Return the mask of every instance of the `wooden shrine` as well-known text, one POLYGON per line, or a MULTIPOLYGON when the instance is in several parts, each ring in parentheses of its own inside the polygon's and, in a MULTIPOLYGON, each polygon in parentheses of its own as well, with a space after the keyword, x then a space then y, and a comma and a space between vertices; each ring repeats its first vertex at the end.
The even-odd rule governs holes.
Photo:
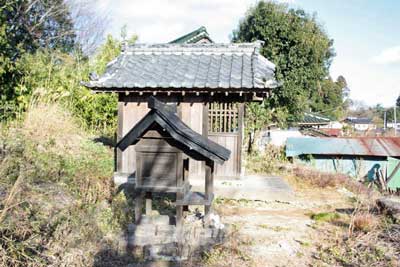
POLYGON ((135 191, 135 218, 136 224, 140 224, 144 202, 146 198, 146 214, 150 215, 152 208, 152 193, 176 193, 176 224, 179 228, 182 224, 183 207, 191 205, 205 205, 205 218, 209 215, 214 195, 213 192, 214 162, 221 164, 229 159, 230 151, 194 131, 183 122, 174 111, 174 107, 163 104, 154 97, 150 97, 148 103, 149 112, 118 142, 117 147, 123 151, 132 145, 136 145, 136 165, 137 169, 135 191), (205 162, 206 169, 205 176, 205 192, 191 192, 188 178, 188 162, 189 158, 205 162))
MULTIPOLYGON (((280 85, 275 78, 275 65, 259 53, 263 42, 228 44, 213 43, 204 27, 166 44, 146 44, 124 45, 121 54, 107 65, 105 72, 99 76, 94 73, 90 75, 90 81, 82 83, 96 93, 114 93, 118 95, 118 121, 115 171, 114 180, 117 184, 126 183, 134 183, 135 199, 135 223, 132 244, 148 248, 157 248, 160 244, 184 241, 172 233, 180 233, 183 222, 183 212, 188 205, 203 205, 205 209, 205 217, 209 216, 214 195, 213 190, 214 176, 227 177, 239 177, 243 172, 241 156, 244 126, 244 103, 252 101, 259 101, 267 97, 280 85), (150 216, 142 215, 143 205, 147 215, 151 214, 153 196, 157 194, 171 193, 176 196, 176 229, 170 225, 155 228, 153 222, 145 222, 150 216), (189 183, 190 179, 204 179, 204 192, 193 192, 189 183)), ((185 242, 215 241, 214 229, 203 227, 200 241, 189 234, 185 242)), ((155 250, 148 255, 158 255, 155 250)))
MULTIPOLYGON (((223 165, 216 166, 216 175, 222 177, 227 176, 236 177, 240 176, 242 168, 241 162, 244 115, 244 102, 257 101, 268 96, 279 83, 275 80, 274 71, 274 65, 260 54, 261 42, 253 43, 231 44, 161 44, 153 45, 141 44, 125 47, 120 56, 110 63, 102 76, 92 75, 92 80, 84 84, 97 93, 112 92, 118 94, 118 129, 117 133, 119 141, 132 127, 148 113, 147 101, 150 96, 154 96, 165 103, 175 105, 180 118, 193 130, 230 150, 232 154, 229 160, 225 161, 223 165)), ((117 151, 116 175, 122 177, 135 176, 137 170, 136 163, 132 159, 136 157, 136 148, 132 146, 124 151, 117 151)), ((194 178, 203 176, 205 170, 202 164, 196 161, 189 161, 189 175, 194 178)))

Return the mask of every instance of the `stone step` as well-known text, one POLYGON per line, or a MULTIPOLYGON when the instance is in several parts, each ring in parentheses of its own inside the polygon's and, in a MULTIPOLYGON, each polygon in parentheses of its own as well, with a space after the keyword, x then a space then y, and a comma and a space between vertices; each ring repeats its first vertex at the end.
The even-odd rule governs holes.
POLYGON ((136 235, 132 236, 128 236, 127 241, 128 245, 142 245, 140 246, 149 245, 154 245, 168 243, 173 242, 177 242, 177 238, 176 235, 160 235, 156 236, 142 235, 136 235))
POLYGON ((169 225, 174 219, 169 217, 168 215, 156 215, 150 216, 142 215, 141 219, 140 220, 140 224, 145 224, 164 225, 169 225))

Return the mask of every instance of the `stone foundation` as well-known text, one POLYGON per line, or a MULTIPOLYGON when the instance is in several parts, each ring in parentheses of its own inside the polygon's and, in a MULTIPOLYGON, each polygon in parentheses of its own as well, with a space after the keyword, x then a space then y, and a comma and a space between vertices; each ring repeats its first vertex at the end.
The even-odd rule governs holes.
POLYGON ((174 219, 164 215, 147 216, 143 215, 139 225, 133 224, 129 225, 127 233, 124 237, 124 241, 122 245, 126 247, 127 252, 134 255, 138 260, 147 261, 184 261, 191 257, 197 256, 213 247, 215 245, 221 243, 225 240, 226 232, 221 224, 216 225, 212 223, 204 224, 203 220, 193 215, 188 216, 185 220, 182 228, 181 239, 174 223, 174 219))

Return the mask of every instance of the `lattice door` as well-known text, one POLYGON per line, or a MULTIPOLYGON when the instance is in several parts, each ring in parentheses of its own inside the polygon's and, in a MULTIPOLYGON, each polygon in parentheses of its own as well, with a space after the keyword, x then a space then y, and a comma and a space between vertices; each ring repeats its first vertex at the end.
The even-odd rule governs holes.
POLYGON ((231 151, 231 156, 229 160, 222 165, 216 165, 215 174, 217 176, 238 176, 240 173, 241 163, 240 165, 241 155, 240 157, 242 143, 241 136, 241 125, 242 121, 241 119, 240 104, 236 103, 219 103, 215 102, 209 104, 208 111, 208 126, 209 138, 215 142, 225 147, 231 151))
POLYGON ((237 133, 239 129, 238 107, 238 103, 210 103, 209 106, 209 113, 208 111, 209 116, 208 125, 209 133, 237 133))

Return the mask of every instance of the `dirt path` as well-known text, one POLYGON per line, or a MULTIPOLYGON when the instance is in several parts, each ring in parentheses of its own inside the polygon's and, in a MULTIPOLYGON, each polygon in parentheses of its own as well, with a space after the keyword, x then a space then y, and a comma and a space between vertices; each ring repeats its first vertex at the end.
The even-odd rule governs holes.
POLYGON ((248 265, 251 266, 309 266, 314 248, 314 244, 320 234, 313 226, 315 222, 310 218, 310 214, 325 211, 333 211, 340 208, 349 208, 348 196, 340 190, 313 190, 307 190, 295 191, 295 199, 289 202, 234 200, 221 200, 217 206, 217 210, 221 216, 223 222, 236 228, 239 237, 247 241, 242 243, 241 248, 251 260, 248 265))

